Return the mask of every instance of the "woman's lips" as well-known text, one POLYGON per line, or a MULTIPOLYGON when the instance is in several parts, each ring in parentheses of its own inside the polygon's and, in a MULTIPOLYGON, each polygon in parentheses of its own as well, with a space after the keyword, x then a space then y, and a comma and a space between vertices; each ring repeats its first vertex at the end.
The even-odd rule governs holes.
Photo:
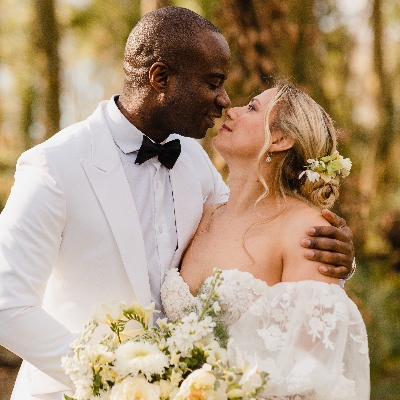
POLYGON ((224 123, 221 127, 221 129, 231 132, 233 131, 228 127, 230 126, 228 126, 225 124, 224 123))

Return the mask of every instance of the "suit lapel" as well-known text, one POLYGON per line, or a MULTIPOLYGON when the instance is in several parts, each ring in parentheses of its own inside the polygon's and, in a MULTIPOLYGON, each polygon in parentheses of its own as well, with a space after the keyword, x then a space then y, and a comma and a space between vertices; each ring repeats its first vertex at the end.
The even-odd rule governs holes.
POLYGON ((92 116, 88 118, 92 139, 92 163, 82 159, 82 164, 105 214, 115 239, 126 271, 135 292, 138 301, 145 305, 150 303, 151 297, 146 255, 142 232, 136 208, 124 170, 113 140, 103 116, 103 109, 107 102, 102 102, 92 116))
POLYGON ((178 241, 178 247, 170 267, 176 267, 179 263, 184 251, 195 233, 201 218, 203 210, 202 192, 200 182, 197 178, 197 174, 195 170, 192 162, 188 154, 182 153, 174 167, 170 171, 170 175, 173 193, 177 231, 178 241))

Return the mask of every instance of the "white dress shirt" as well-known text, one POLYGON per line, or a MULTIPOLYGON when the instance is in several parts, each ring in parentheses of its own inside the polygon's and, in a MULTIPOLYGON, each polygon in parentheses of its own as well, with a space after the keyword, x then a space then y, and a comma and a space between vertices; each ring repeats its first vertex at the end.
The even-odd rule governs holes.
MULTIPOLYGON (((104 115, 112 136, 114 140, 126 174, 139 217, 146 251, 152 301, 156 303, 156 309, 163 310, 160 295, 160 288, 165 276, 169 269, 177 244, 177 237, 173 193, 168 169, 160 163, 156 157, 149 160, 140 165, 134 163, 143 140, 143 133, 127 120, 117 107, 116 102, 119 96, 113 96, 108 103, 104 115)), ((155 314, 156 319, 161 315, 155 314)))

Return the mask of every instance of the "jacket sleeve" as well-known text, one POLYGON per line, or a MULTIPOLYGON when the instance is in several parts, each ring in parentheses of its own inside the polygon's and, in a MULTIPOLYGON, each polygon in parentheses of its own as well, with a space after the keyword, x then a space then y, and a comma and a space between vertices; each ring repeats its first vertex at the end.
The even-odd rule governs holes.
POLYGON ((41 308, 47 283, 57 259, 59 249, 61 244, 66 212, 65 200, 60 179, 55 168, 51 164, 48 158, 39 149, 35 148, 23 154, 18 161, 15 177, 15 182, 5 208, 0 216, 0 343, 51 377, 70 387, 74 387, 61 368, 61 356, 72 352, 68 345, 76 336, 41 308))
POLYGON ((204 200, 204 204, 215 204, 225 202, 228 200, 229 194, 229 189, 227 185, 224 181, 220 173, 216 169, 208 155, 203 148, 199 145, 202 155, 209 169, 212 179, 213 183, 213 187, 212 191, 204 200))

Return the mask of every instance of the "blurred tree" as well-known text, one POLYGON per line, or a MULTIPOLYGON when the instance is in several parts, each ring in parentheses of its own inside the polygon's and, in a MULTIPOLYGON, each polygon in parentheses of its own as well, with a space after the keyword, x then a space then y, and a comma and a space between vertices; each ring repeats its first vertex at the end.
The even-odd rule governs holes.
MULTIPOLYGON (((60 130, 60 115, 61 115, 59 102, 60 94, 60 63, 58 51, 59 45, 59 32, 57 20, 55 12, 55 0, 34 0, 35 22, 35 30, 36 36, 34 40, 34 47, 37 51, 36 58, 41 75, 41 82, 40 87, 44 105, 44 116, 45 138, 48 138, 60 130)), ((32 88, 28 86, 24 95, 25 107, 26 111, 23 123, 29 120, 30 111, 32 103, 33 93, 32 88)))
POLYGON ((142 16, 156 9, 164 7, 171 5, 171 2, 168 0, 141 0, 141 14, 142 16))

